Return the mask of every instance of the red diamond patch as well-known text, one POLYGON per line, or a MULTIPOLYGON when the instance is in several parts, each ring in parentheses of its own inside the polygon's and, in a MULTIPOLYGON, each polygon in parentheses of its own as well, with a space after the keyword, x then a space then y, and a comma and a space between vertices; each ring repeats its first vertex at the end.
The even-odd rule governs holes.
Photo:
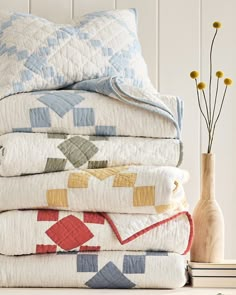
POLYGON ((84 222, 87 223, 103 224, 104 224, 105 219, 102 215, 98 213, 88 212, 84 212, 84 222))
POLYGON ((79 251, 81 252, 96 251, 100 251, 100 246, 88 246, 84 245, 86 246, 81 246, 79 251))
POLYGON ((46 234, 59 246, 63 249, 68 251, 80 246, 89 240, 94 236, 87 226, 79 219, 72 215, 70 215, 60 220, 52 226, 46 231, 46 234))
POLYGON ((37 254, 50 253, 56 253, 56 250, 57 246, 55 245, 36 245, 36 252, 37 254))
POLYGON ((38 213, 37 217, 37 221, 57 221, 59 217, 59 211, 57 210, 39 210, 38 213))

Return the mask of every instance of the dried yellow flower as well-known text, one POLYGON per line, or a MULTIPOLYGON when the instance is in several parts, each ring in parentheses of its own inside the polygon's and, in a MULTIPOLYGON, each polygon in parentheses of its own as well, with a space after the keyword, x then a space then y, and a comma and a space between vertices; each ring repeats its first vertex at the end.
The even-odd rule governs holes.
POLYGON ((228 86, 232 85, 233 81, 231 80, 233 79, 227 78, 225 80, 224 78, 224 83, 227 87, 228 86))
POLYGON ((193 79, 195 79, 199 76, 199 72, 195 71, 193 71, 190 73, 190 77, 193 79))
POLYGON ((213 23, 213 27, 217 29, 221 28, 221 26, 222 26, 220 22, 217 21, 213 23))
POLYGON ((197 88, 200 90, 202 90, 206 88, 206 84, 204 82, 200 82, 199 84, 198 82, 197 88))
POLYGON ((224 74, 222 71, 217 71, 216 73, 216 77, 221 78, 225 75, 224 74))

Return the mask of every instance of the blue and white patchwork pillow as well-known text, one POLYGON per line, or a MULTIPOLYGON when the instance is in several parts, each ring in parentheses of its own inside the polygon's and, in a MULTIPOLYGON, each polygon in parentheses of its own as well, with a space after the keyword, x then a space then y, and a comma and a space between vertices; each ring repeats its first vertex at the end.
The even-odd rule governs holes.
POLYGON ((148 76, 147 67, 141 53, 141 49, 137 35, 136 12, 133 8, 126 10, 117 10, 92 13, 84 16, 79 24, 75 26, 69 25, 58 25, 39 17, 28 14, 16 13, 12 13, 0 11, 0 99, 12 94, 20 92, 27 92, 35 90, 56 89, 65 87, 75 82, 107 76, 119 76, 126 80, 126 83, 139 88, 152 90, 152 85, 148 76))

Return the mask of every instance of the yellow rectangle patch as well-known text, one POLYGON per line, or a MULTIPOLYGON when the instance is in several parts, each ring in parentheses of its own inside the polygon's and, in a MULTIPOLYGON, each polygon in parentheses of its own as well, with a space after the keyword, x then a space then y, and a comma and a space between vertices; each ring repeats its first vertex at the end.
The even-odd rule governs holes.
POLYGON ((133 199, 133 205, 136 206, 151 206, 155 205, 155 186, 144 186, 142 187, 136 187, 134 188, 133 199))
POLYGON ((137 176, 137 174, 135 173, 121 173, 116 175, 113 183, 113 187, 134 187, 137 176))
POLYGON ((52 189, 47 191, 47 202, 49 207, 68 207, 67 192, 67 190, 65 189, 52 189))
POLYGON ((69 175, 68 184, 68 188, 88 188, 88 183, 90 175, 83 173, 72 173, 69 175))

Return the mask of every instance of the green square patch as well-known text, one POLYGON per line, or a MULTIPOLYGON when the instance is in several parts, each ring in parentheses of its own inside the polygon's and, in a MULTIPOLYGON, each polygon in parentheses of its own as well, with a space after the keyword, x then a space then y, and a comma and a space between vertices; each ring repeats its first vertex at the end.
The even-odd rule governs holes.
POLYGON ((58 147, 62 153, 63 153, 70 163, 72 163, 75 168, 78 168, 89 161, 98 151, 98 149, 93 143, 86 139, 79 136, 75 136, 73 137, 68 139, 61 143, 58 147))
POLYGON ((46 173, 50 172, 63 171, 65 170, 65 166, 67 161, 66 159, 54 158, 48 158, 47 161, 46 166, 44 172, 46 173))

